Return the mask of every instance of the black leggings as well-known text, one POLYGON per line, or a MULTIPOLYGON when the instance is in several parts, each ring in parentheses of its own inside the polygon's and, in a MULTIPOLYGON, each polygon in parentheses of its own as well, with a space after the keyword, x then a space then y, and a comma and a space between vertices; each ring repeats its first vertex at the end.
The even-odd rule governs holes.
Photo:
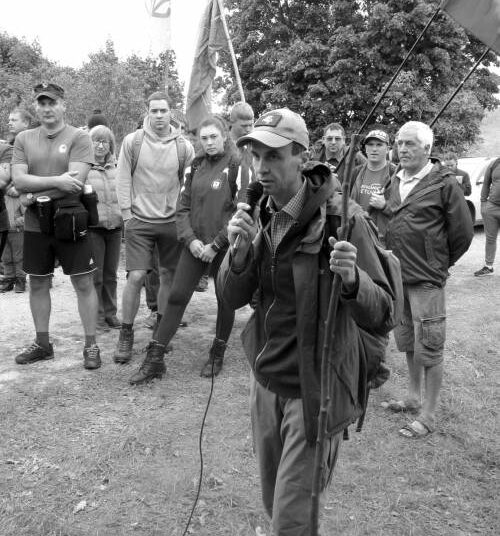
MULTIPOLYGON (((209 266, 211 275, 215 278, 225 255, 225 251, 219 252, 211 263, 206 263, 194 257, 187 248, 183 248, 176 270, 166 308, 162 313, 162 317, 156 335, 158 342, 167 346, 175 334, 183 317, 184 312, 201 277, 209 266)), ((227 342, 231 333, 234 322, 235 314, 234 310, 228 307, 217 294, 217 303, 216 338, 227 342)))

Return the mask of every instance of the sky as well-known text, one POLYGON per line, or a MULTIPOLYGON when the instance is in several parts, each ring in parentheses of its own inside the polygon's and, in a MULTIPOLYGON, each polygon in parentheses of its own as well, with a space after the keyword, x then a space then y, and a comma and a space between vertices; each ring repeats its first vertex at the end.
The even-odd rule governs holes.
MULTIPOLYGON (((121 60, 135 53, 143 58, 150 52, 156 55, 162 45, 158 29, 154 24, 159 19, 153 20, 148 14, 146 6, 151 0, 7 0, 2 2, 0 13, 0 31, 6 31, 10 36, 25 37, 29 43, 36 39, 40 43, 44 57, 63 66, 80 67, 88 58, 88 54, 103 49, 107 39, 111 39, 114 43, 116 53, 121 60)), ((199 21, 207 0, 172 0, 171 25, 171 44, 176 55, 179 75, 187 90, 196 41, 199 21)))

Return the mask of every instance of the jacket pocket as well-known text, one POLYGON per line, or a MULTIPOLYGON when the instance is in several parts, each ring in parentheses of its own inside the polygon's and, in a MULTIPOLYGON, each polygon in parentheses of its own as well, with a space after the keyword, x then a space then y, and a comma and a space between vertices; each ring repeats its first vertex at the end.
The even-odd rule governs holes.
POLYGON ((443 348, 446 335, 446 317, 442 315, 433 317, 421 319, 421 341, 424 346, 433 350, 439 350, 443 348))
POLYGON ((429 265, 437 270, 439 267, 439 262, 436 257, 434 246, 435 238, 428 234, 426 234, 424 243, 426 256, 429 265))

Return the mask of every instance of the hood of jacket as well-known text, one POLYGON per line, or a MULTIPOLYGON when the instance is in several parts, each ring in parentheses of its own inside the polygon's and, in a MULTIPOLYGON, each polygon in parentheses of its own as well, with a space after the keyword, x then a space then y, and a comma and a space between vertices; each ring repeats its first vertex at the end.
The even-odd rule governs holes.
POLYGON ((151 126, 149 116, 145 116, 143 123, 143 128, 146 137, 150 138, 151 140, 155 142, 168 143, 180 136, 180 132, 172 127, 172 125, 169 126, 169 134, 165 137, 161 137, 157 135, 154 131, 151 126))

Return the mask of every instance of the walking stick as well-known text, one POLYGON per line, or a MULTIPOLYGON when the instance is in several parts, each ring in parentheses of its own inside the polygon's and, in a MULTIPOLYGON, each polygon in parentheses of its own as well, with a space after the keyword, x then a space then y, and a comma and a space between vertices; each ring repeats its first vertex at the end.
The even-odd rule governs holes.
MULTIPOLYGON (((330 296, 327 317, 325 323, 324 337, 321 366, 321 388, 320 411, 318 419, 318 432, 316 444, 315 459, 313 473, 311 514, 310 518, 311 536, 317 536, 319 520, 319 501, 321 490, 321 471, 323 462, 328 412, 330 404, 330 391, 332 380, 332 368, 329 361, 329 352, 334 340, 333 328, 335 327, 342 280, 339 275, 335 273, 330 296)), ((353 136, 347 158, 346 173, 342 188, 342 204, 341 227, 338 240, 346 240, 348 236, 349 223, 348 218, 348 207, 350 194, 351 175, 360 136, 356 135, 353 136)))

